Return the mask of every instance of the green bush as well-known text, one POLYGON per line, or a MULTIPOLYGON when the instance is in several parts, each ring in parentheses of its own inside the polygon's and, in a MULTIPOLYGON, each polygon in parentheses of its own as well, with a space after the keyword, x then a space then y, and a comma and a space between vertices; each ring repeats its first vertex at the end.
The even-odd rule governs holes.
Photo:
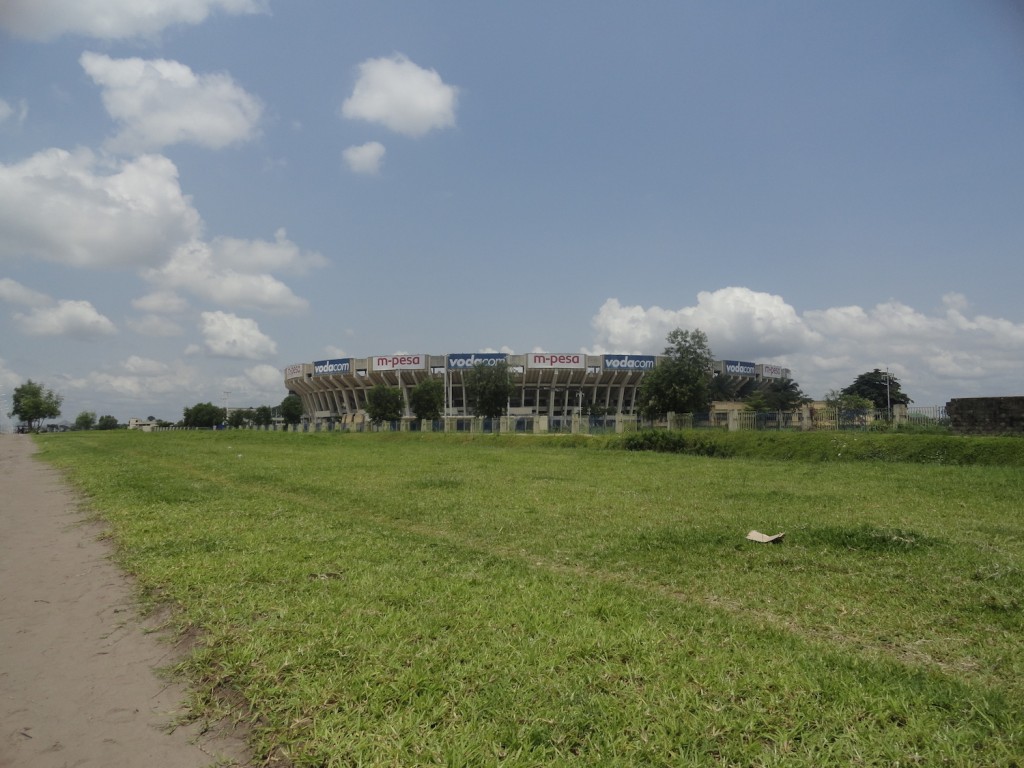
POLYGON ((651 451, 701 456, 740 457, 819 462, 830 461, 875 461, 957 465, 1024 466, 1024 440, 1013 437, 986 437, 953 435, 938 430, 894 432, 748 432, 646 430, 620 438, 618 446, 628 451, 651 451))

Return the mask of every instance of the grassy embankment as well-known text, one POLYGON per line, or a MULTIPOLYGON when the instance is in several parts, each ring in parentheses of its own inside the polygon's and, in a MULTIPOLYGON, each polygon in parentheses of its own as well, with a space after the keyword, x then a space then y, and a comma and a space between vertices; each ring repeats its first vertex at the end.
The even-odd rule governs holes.
POLYGON ((110 527, 124 566, 137 575, 145 597, 177 605, 181 626, 198 628, 201 641, 182 669, 196 684, 196 712, 215 713, 219 694, 228 691, 251 705, 258 754, 306 766, 451 764, 455 765, 1013 765, 1024 752, 1024 474, 1020 466, 952 466, 945 464, 735 459, 604 450, 602 441, 421 435, 309 435, 245 433, 120 433, 62 434, 41 439, 44 458, 66 469, 110 527), (781 545, 758 545, 743 539, 749 529, 788 534, 781 545))

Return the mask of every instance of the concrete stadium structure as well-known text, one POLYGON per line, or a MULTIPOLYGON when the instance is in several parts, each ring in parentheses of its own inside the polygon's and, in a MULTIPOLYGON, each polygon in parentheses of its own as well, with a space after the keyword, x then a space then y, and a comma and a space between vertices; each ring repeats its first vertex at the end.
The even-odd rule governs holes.
MULTIPOLYGON (((332 423, 351 424, 364 422, 367 393, 377 385, 400 387, 406 404, 406 415, 412 417, 408 407, 410 390, 425 379, 436 378, 443 381, 445 394, 445 416, 469 416, 462 374, 476 365, 496 365, 499 361, 507 363, 516 374, 516 387, 508 408, 509 416, 571 417, 597 405, 614 416, 636 415, 638 390, 645 376, 666 358, 659 356, 616 354, 590 355, 583 353, 537 353, 524 354, 485 353, 421 354, 402 354, 357 358, 330 359, 291 365, 284 370, 284 383, 289 392, 301 398, 307 419, 314 424, 332 423)), ((778 366, 741 361, 714 361, 713 371, 738 383, 765 384, 774 379, 790 378, 790 371, 778 366)))

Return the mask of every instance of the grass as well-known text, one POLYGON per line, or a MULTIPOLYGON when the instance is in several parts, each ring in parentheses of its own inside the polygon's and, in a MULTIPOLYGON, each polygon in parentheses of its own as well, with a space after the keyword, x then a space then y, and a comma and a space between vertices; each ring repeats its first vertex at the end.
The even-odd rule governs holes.
POLYGON ((628 450, 645 450, 705 456, 761 458, 819 462, 878 461, 941 464, 1015 466, 1024 468, 1024 440, 1019 437, 961 437, 947 433, 906 430, 886 433, 882 432, 841 431, 795 432, 752 431, 732 432, 720 430, 667 431, 663 430, 646 430, 624 437, 620 444, 628 450))
POLYGON ((111 528, 123 565, 137 576, 145 599, 174 605, 182 627, 200 638, 181 670, 193 681, 196 716, 211 715, 226 698, 247 703, 258 756, 269 763, 302 766, 394 765, 767 766, 891 765, 1014 766, 1024 754, 1024 518, 1024 475, 1018 466, 760 460, 604 450, 600 441, 488 436, 119 432, 41 437, 42 457, 65 469, 111 528), (749 529, 787 533, 782 544, 760 545, 743 539, 749 529))

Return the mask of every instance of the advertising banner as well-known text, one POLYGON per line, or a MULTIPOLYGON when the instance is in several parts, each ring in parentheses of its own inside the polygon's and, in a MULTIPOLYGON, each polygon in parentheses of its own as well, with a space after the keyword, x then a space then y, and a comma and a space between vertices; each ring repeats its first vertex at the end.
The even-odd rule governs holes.
POLYGON ((303 366, 302 364, 296 364, 285 367, 284 371, 285 380, 302 377, 303 366))
POLYGON ((607 354, 603 356, 603 369, 614 371, 620 370, 625 371, 649 371, 654 369, 656 365, 656 356, 612 354, 607 354))
POLYGON ((377 371, 396 370, 417 370, 425 368, 427 357, 422 354, 408 354, 404 355, 384 356, 372 357, 373 370, 377 371))
POLYGON ((567 369, 581 369, 585 367, 586 356, 582 353, 556 354, 558 353, 531 353, 527 355, 527 367, 532 368, 543 368, 550 369, 554 368, 567 369))
POLYGON ((765 378, 783 378, 785 369, 782 366, 766 364, 761 365, 762 371, 762 376, 765 378))
POLYGON ((460 353, 447 355, 447 366, 449 370, 460 369, 469 369, 481 364, 489 366, 494 366, 499 362, 507 361, 507 353, 460 353))
POLYGON ((752 362, 724 360, 723 364, 726 373, 731 375, 754 376, 756 365, 752 362))
POLYGON ((351 372, 351 358, 335 359, 313 361, 313 372, 315 376, 342 374, 346 374, 351 372))

